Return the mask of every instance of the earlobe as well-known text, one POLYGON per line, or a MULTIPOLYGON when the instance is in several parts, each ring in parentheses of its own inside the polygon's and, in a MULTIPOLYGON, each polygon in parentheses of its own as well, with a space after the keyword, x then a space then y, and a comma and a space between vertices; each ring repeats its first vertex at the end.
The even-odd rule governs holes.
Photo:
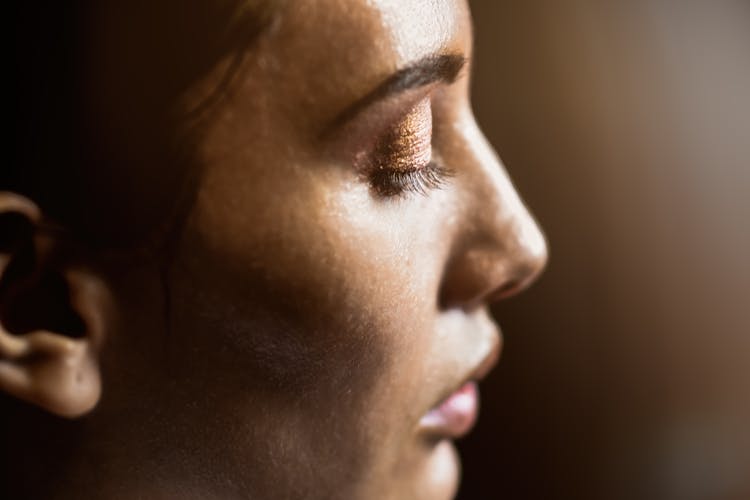
POLYGON ((71 339, 49 332, 39 331, 15 337, 0 329, 0 390, 57 415, 72 418, 88 413, 98 402, 101 390, 99 367, 86 342, 79 339, 71 339))
POLYGON ((93 272, 49 256, 60 243, 52 236, 40 234, 42 214, 32 201, 12 193, 0 192, 0 390, 59 416, 74 418, 88 413, 98 402, 101 391, 101 378, 98 360, 103 336, 107 290, 93 272))

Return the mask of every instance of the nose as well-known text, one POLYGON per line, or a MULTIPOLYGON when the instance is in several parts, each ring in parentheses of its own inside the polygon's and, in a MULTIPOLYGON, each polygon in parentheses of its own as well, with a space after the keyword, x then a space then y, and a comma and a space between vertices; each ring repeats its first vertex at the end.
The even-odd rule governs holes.
POLYGON ((468 116, 459 129, 460 139, 457 143, 461 144, 456 177, 458 196, 463 197, 459 205, 461 211, 457 221, 456 235, 445 271, 440 293, 440 305, 446 308, 457 307, 469 309, 516 294, 530 285, 545 268, 548 257, 547 244, 539 227, 521 200, 498 157, 477 126, 473 116, 468 116))

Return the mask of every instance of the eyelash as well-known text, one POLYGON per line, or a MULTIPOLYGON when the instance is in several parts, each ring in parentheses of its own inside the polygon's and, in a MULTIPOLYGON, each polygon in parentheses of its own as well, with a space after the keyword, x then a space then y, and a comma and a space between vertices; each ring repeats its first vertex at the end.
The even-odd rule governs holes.
POLYGON ((426 196, 430 191, 441 188, 453 175, 453 171, 432 160, 426 166, 412 170, 394 170, 386 168, 380 168, 371 173, 370 182, 377 194, 384 197, 391 197, 402 196, 408 193, 414 193, 426 196))

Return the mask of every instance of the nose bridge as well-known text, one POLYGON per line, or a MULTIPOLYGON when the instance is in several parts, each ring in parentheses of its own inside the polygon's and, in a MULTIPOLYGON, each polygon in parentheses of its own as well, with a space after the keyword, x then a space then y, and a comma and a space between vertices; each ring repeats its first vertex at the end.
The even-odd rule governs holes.
POLYGON ((547 262, 547 245, 541 230, 519 196, 498 157, 478 127, 472 116, 468 116, 461 127, 465 149, 460 169, 466 204, 459 245, 461 249, 455 256, 447 284, 453 283, 454 299, 467 303, 487 302, 511 295, 525 288, 541 273, 547 262))
POLYGON ((476 178, 474 188, 480 194, 474 198, 473 216, 477 219, 477 241, 483 241, 489 251, 496 253, 496 258, 505 262, 504 266, 515 281, 522 285, 536 277, 545 265, 547 258, 547 245, 541 229, 527 208, 514 186, 503 165, 482 133, 475 125, 477 138, 471 139, 478 143, 472 148, 476 151, 476 178))

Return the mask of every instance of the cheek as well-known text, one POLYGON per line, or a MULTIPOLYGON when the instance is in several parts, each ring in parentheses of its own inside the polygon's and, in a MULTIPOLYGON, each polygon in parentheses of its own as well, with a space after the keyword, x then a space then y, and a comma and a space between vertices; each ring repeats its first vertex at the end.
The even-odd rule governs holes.
POLYGON ((185 366, 200 364, 204 378, 216 380, 225 396, 215 403, 249 419, 257 418, 254 401, 262 398, 270 427, 286 421, 299 446, 340 455, 344 449, 364 457, 363 449, 392 451, 403 446, 422 408, 416 404, 434 331, 440 270, 451 239, 440 233, 439 196, 431 201, 425 198, 396 201, 374 200, 367 186, 345 180, 332 169, 308 167, 265 175, 252 181, 219 173, 209 173, 183 240, 180 256, 174 270, 175 317, 191 344, 185 366), (330 441, 331 433, 318 431, 335 425, 345 445, 330 441))
MULTIPOLYGON (((396 467, 408 478, 407 469, 422 470, 423 447, 416 445, 412 433, 423 406, 418 401, 434 330, 439 269, 449 241, 437 233, 438 218, 425 198, 412 203, 374 201, 367 186, 342 181, 340 176, 322 169, 315 175, 286 171, 274 183, 267 178, 246 182, 238 176, 208 178, 183 239, 179 257, 173 269, 174 321, 182 342, 177 357, 187 377, 200 372, 201 384, 185 391, 187 397, 200 393, 205 406, 223 419, 222 428, 235 428, 235 433, 211 433, 212 440, 221 435, 242 435, 242 445, 229 444, 222 453, 236 454, 238 463, 243 462, 245 450, 253 450, 253 460, 258 460, 257 449, 265 449, 272 459, 303 475, 311 463, 334 464, 352 478, 351 484, 383 484, 396 467)), ((300 481, 321 484, 324 476, 320 472, 300 481)), ((340 473, 330 475, 340 489, 340 473)), ((288 483, 288 469, 277 480, 288 483)))

